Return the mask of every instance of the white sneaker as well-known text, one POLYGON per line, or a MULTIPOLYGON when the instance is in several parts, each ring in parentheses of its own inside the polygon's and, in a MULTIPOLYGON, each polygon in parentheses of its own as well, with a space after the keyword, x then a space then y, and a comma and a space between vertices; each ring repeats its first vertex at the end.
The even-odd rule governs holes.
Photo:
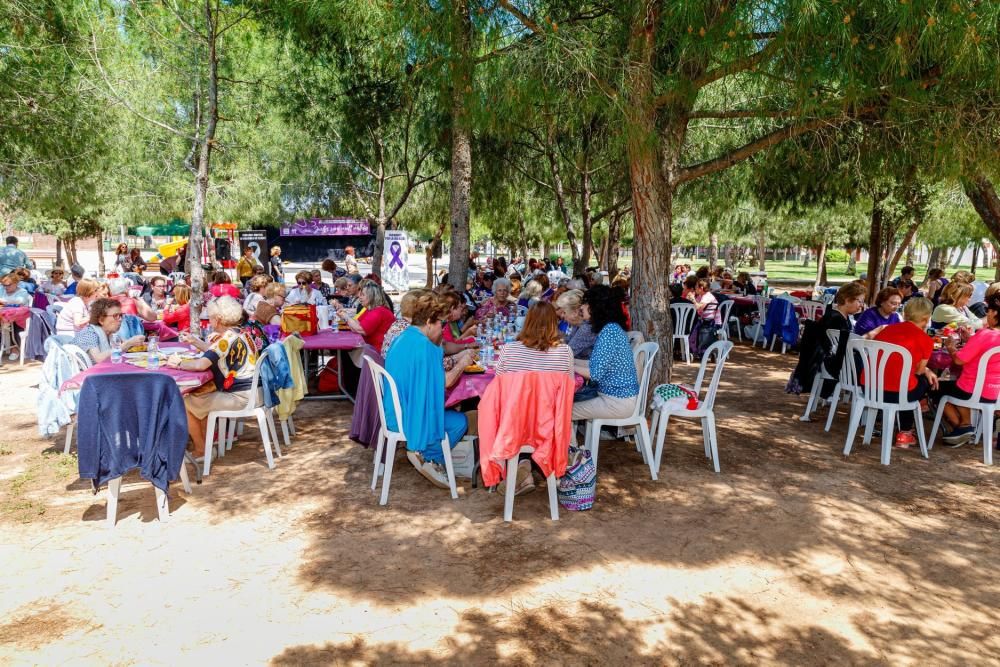
POLYGON ((446 489, 450 489, 446 469, 443 465, 424 460, 423 456, 418 452, 407 450, 407 457, 421 475, 428 479, 431 483, 440 488, 446 489))

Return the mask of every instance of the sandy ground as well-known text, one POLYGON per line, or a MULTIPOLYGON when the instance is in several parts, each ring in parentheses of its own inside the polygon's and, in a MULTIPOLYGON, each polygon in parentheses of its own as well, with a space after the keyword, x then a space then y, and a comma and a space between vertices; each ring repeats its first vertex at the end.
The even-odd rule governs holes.
MULTIPOLYGON (((465 485, 457 502, 428 484, 400 457, 387 508, 369 491, 371 456, 347 440, 349 409, 342 403, 307 403, 298 414, 299 436, 272 472, 267 471, 258 438, 252 429, 192 495, 174 487, 170 522, 157 522, 152 487, 134 475, 123 486, 117 528, 104 529, 105 500, 77 478, 76 461, 36 435, 33 402, 39 367, 0 366, 0 531, 0 662, 10 664, 495 664, 1000 664, 999 468, 986 469, 979 449, 935 447, 928 462, 914 452, 895 452, 890 468, 879 465, 877 447, 862 447, 846 461, 842 456, 845 417, 839 417, 831 434, 797 419, 805 400, 781 393, 794 358, 737 346, 725 375, 718 404, 722 474, 715 475, 704 457, 697 426, 672 423, 660 481, 652 482, 636 450, 624 443, 603 444, 597 503, 592 511, 549 521, 544 491, 516 499, 514 524, 501 520, 502 498, 465 485)), ((679 375, 690 380, 695 367, 680 366, 679 375)))

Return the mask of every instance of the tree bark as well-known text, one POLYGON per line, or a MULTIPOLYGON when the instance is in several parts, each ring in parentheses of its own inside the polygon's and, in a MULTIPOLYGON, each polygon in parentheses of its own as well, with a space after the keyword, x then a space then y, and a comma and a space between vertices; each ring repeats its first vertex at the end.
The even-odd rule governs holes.
POLYGON ((609 223, 606 245, 606 265, 605 269, 611 277, 617 275, 620 249, 621 220, 625 216, 616 209, 612 214, 609 223))
POLYGON ((869 304, 874 303, 874 297, 880 287, 882 252, 882 226, 884 215, 882 205, 883 197, 877 194, 873 198, 870 221, 871 220, 868 263, 867 268, 867 300, 869 304))
POLYGON ((902 256, 903 252, 912 247, 912 242, 918 228, 923 221, 922 215, 918 213, 919 217, 913 221, 907 230, 906 234, 902 242, 896 249, 888 265, 885 273, 889 280, 891 279, 902 256))
POLYGON ((980 247, 978 242, 973 244, 973 251, 970 272, 974 274, 976 270, 978 262, 979 256, 980 247))
POLYGON ((97 232, 98 265, 98 271, 99 275, 104 276, 106 275, 106 268, 104 254, 104 240, 103 229, 99 228, 97 232))
POLYGON ((718 263, 719 250, 718 235, 716 232, 711 232, 709 236, 708 264, 710 269, 714 269, 718 263))
POLYGON ((757 250, 758 270, 762 272, 766 270, 766 263, 765 259, 766 247, 766 238, 764 229, 763 227, 757 230, 757 235, 756 239, 757 243, 757 250))
POLYGON ((593 226, 592 203, 592 183, 590 167, 590 155, 592 139, 596 123, 596 116, 584 127, 583 136, 581 183, 581 222, 582 244, 580 255, 580 265, 578 269, 574 264, 574 272, 580 273, 590 265, 593 252, 593 226))
POLYGON ((814 291, 819 291, 820 286, 825 286, 827 282, 826 259, 827 243, 825 238, 824 238, 817 250, 817 272, 816 281, 814 287, 814 291))
POLYGON ((56 241, 56 255, 54 267, 55 266, 62 268, 64 267, 63 258, 63 243, 61 238, 57 236, 56 241))
POLYGON ((458 54, 451 92, 452 97, 451 198, 450 212, 451 220, 451 236, 449 266, 449 283, 459 292, 464 291, 469 267, 472 170, 472 136, 469 113, 467 106, 467 96, 472 90, 473 69, 471 59, 472 28, 467 0, 458 0, 455 4, 455 19, 457 26, 456 50, 458 54))
POLYGON ((426 264, 426 270, 427 276, 425 285, 428 290, 434 288, 434 277, 433 273, 434 269, 434 256, 441 245, 441 241, 446 223, 443 220, 436 229, 431 241, 425 248, 426 264))
MULTIPOLYGON (((1000 198, 992 182, 984 176, 977 175, 964 183, 964 189, 966 194, 990 235, 995 247, 1000 243, 1000 198)), ((996 264, 995 280, 1000 281, 1000 260, 996 264)))

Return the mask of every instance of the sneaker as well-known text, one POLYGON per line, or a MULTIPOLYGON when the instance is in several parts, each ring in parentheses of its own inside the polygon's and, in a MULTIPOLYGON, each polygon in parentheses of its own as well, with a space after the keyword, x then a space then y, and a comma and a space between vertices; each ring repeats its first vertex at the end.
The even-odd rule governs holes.
POLYGON ((431 483, 440 488, 450 489, 446 470, 443 465, 424 460, 423 456, 418 452, 407 450, 407 457, 421 475, 428 479, 431 483))
POLYGON ((902 431, 897 434, 895 438, 895 446, 899 448, 908 448, 917 443, 916 438, 913 432, 908 430, 906 431, 902 431))
MULTIPOLYGON (((530 462, 526 461, 519 461, 517 468, 515 492, 515 496, 522 495, 534 491, 536 487, 532 471, 530 462)), ((497 492, 503 496, 506 492, 506 479, 498 483, 497 492)))
POLYGON ((961 426, 954 429, 943 437, 944 442, 950 447, 955 448, 961 447, 971 441, 975 434, 975 429, 971 426, 961 426))
MULTIPOLYGON (((217 451, 214 447, 210 450, 211 460, 214 462, 217 458, 217 451)), ((203 464, 205 459, 205 455, 193 458, 197 464, 203 464)))

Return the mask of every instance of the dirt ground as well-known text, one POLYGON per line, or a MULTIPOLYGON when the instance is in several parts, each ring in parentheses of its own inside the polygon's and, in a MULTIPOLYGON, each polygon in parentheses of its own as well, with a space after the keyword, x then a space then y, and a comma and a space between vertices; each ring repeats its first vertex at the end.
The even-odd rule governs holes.
MULTIPOLYGON (((133 475, 123 484, 117 528, 104 529, 105 499, 77 478, 76 459, 37 435, 33 406, 39 365, 0 367, 0 563, 0 662, 11 664, 623 664, 1000 664, 1000 515, 996 510, 1000 467, 985 468, 980 448, 934 448, 928 461, 914 451, 895 452, 890 468, 879 465, 878 446, 859 447, 848 460, 841 455, 846 418, 839 416, 830 435, 817 423, 798 422, 805 400, 781 392, 794 358, 737 345, 723 380, 717 407, 722 474, 711 472, 696 425, 672 422, 659 481, 653 482, 635 449, 624 443, 603 443, 596 506, 588 513, 563 512, 558 522, 549 521, 545 490, 516 499, 514 523, 502 522, 502 497, 466 485, 457 501, 427 483, 400 456, 387 508, 369 490, 371 455, 347 439, 349 407, 341 403, 306 403, 297 416, 299 436, 269 473, 253 429, 190 495, 172 487, 170 522, 158 523, 150 485, 133 475)), ((690 381, 696 367, 679 366, 678 375, 690 381)))

